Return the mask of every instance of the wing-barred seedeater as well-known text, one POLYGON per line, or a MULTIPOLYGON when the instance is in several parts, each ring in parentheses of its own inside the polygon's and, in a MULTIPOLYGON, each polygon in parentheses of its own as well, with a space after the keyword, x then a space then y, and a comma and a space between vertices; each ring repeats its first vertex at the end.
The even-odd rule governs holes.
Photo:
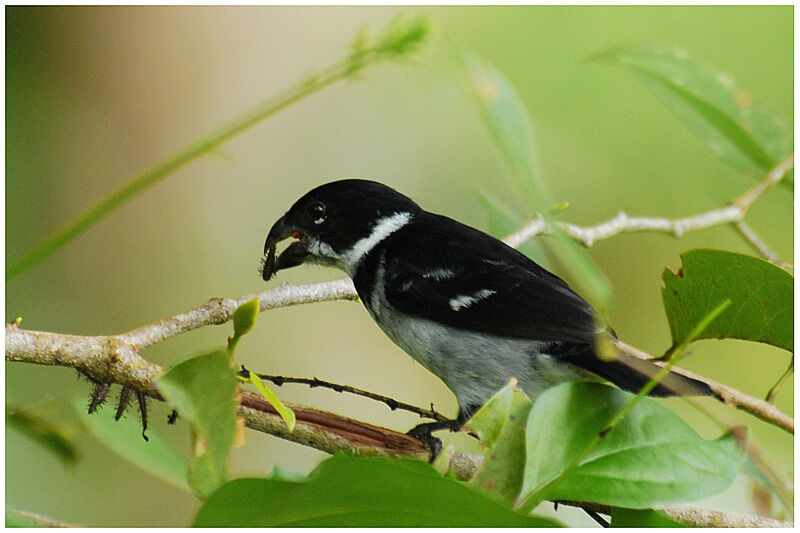
MULTIPOLYGON (((532 401, 548 388, 565 381, 603 378, 624 389, 637 392, 658 369, 656 365, 622 353, 611 362, 596 357, 595 340, 603 329, 590 305, 561 280, 518 251, 487 234, 452 219, 425 211, 408 197, 378 182, 349 178, 321 185, 301 197, 270 229, 264 249, 263 279, 268 281, 275 272, 308 262, 340 268, 351 278, 367 311, 389 338, 442 381, 456 395, 460 410, 456 420, 418 425, 410 433, 431 445, 435 455, 438 442, 430 431, 458 428, 513 376, 532 401), (276 243, 291 237, 297 240, 276 258, 276 243)), ((706 385, 672 372, 650 394, 656 396, 712 394, 706 385)))

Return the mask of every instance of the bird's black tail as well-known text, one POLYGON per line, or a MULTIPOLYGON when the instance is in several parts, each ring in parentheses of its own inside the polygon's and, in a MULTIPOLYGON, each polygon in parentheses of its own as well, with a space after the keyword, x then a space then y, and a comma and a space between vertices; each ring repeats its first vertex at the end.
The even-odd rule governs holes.
MULTIPOLYGON (((644 360, 617 350, 617 357, 611 361, 600 359, 590 345, 584 345, 555 355, 564 361, 589 371, 611 382, 621 388, 635 393, 645 386, 656 373, 662 368, 650 361, 644 360)), ((648 395, 657 397, 680 396, 715 396, 715 392, 705 383, 670 371, 648 395)))

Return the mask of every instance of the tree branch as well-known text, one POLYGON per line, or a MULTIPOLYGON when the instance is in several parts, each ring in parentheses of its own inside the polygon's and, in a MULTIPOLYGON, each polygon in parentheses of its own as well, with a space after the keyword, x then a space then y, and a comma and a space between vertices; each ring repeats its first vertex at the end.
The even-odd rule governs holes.
MULTIPOLYGON (((731 387, 681 368, 673 367, 672 371, 707 384, 714 393, 716 397, 728 405, 747 412, 760 419, 793 434, 794 430, 794 419, 782 412, 773 405, 763 400, 746 394, 731 387)), ((654 360, 654 356, 618 340, 616 345, 623 352, 645 360, 654 360)), ((657 361, 652 361, 657 364, 662 364, 657 361)))
MULTIPOLYGON (((743 220, 750 206, 764 193, 778 182, 793 166, 793 153, 770 171, 763 180, 746 192, 733 200, 727 206, 692 216, 678 219, 671 219, 655 217, 632 217, 621 211, 616 216, 605 222, 589 227, 581 227, 565 222, 555 222, 566 234, 588 247, 592 246, 595 242, 623 232, 640 231, 649 231, 667 233, 679 237, 688 232, 695 231, 717 225, 731 223, 735 224, 743 220)), ((506 244, 515 248, 537 235, 550 233, 542 216, 538 216, 505 239, 506 244)), ((750 240, 758 252, 764 254, 762 249, 750 240)))
MULTIPOLYGON (((425 461, 431 456, 428 447, 420 441, 405 434, 302 405, 286 404, 295 411, 297 421, 294 431, 290 433, 285 423, 270 404, 259 396, 248 391, 238 390, 240 402, 237 414, 243 418, 247 427, 320 450, 327 453, 343 452, 354 455, 381 455, 418 458, 425 461)), ((8 323, 6 327, 6 360, 76 368, 99 381, 112 381, 144 393, 163 401, 154 382, 164 371, 161 367, 144 359, 120 336, 88 337, 22 330, 17 323, 8 323)), ((755 517, 685 506, 671 506, 663 509, 672 519, 691 526, 711 527, 723 524, 735 527, 791 527, 791 524, 755 517)), ((457 452, 450 458, 449 467, 461 480, 468 480, 476 473, 482 462, 482 457, 472 454, 457 452)), ((592 503, 570 502, 575 505, 602 512, 605 508, 592 503)))

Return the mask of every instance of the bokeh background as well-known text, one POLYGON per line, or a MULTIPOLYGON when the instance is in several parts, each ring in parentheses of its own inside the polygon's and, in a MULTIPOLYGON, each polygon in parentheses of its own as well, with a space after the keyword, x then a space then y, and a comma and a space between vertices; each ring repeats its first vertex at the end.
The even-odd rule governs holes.
MULTIPOLYGON (((305 191, 335 177, 369 177, 398 188, 427 208, 488 230, 476 186, 513 200, 504 167, 486 131, 448 44, 454 42, 496 66, 516 87, 534 117, 543 172, 556 202, 570 202, 564 220, 591 225, 624 210, 630 214, 684 216, 721 206, 754 183, 721 162, 643 87, 621 70, 585 61, 613 45, 642 42, 676 45, 730 75, 756 99, 793 121, 793 7, 778 7, 433 7, 417 9, 435 18, 440 44, 404 65, 384 64, 299 102, 225 144, 220 151, 188 165, 112 213, 92 229, 6 285, 6 321, 21 315, 26 328, 80 334, 116 334, 203 303, 210 298, 240 296, 265 289, 256 270, 268 227, 305 191)), ((6 7, 6 261, 14 257, 143 170, 257 103, 344 56, 357 30, 365 26, 376 32, 404 8, 392 7, 6 7)), ((336 302, 269 311, 241 344, 236 357, 253 370, 339 381, 455 415, 456 402, 444 386, 386 339, 358 303, 336 302)), ((92 526, 187 526, 200 503, 191 496, 129 465, 75 427, 81 461, 69 467, 13 429, 6 432, 6 505, 92 526)), ((621 338, 652 353, 661 353, 671 341, 660 301, 661 271, 680 266, 679 253, 699 246, 752 252, 730 228, 718 227, 675 239, 657 234, 624 234, 596 244, 589 251, 613 283, 616 304, 609 317, 621 338)), ((788 364, 787 353, 742 341, 699 342, 684 366, 761 397, 788 364)), ((89 386, 65 369, 6 363, 6 402, 75 425, 70 403, 77 393, 88 397, 89 386)), ((307 474, 325 455, 263 434, 248 432, 246 446, 233 451, 231 466, 235 476, 264 474, 277 464, 307 474)), ((403 431, 419 420, 370 401, 295 385, 276 390, 284 400, 308 404, 403 431)), ((765 194, 747 218, 780 256, 792 261, 793 205, 791 193, 781 186, 765 194)), ((746 424, 779 470, 792 472, 792 438, 784 432, 710 401, 706 405, 729 423, 746 424)), ((222 346, 229 326, 194 331, 144 352, 162 366, 192 352, 222 346)), ((749 511, 748 480, 742 476, 734 487, 703 504, 738 511, 749 511)), ((165 426, 166 407, 153 404, 152 426, 183 451, 188 450, 188 428, 165 426)), ((284 272, 271 285, 336 279, 338 272, 311 267, 284 272)), ((706 436, 717 436, 719 428, 678 399, 667 403, 706 436)), ((788 384, 776 399, 781 410, 793 413, 793 384, 788 384)))

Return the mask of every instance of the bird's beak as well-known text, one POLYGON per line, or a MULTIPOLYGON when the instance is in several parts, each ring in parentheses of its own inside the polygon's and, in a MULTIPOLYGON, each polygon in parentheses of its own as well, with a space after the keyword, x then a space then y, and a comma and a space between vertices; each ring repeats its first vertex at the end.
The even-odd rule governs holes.
POLYGON ((264 248, 264 263, 262 269, 262 280, 267 281, 279 270, 301 265, 309 253, 307 246, 309 236, 285 221, 285 216, 279 219, 269 231, 264 248), (291 237, 295 237, 298 241, 290 245, 281 255, 276 258, 277 243, 291 237))

